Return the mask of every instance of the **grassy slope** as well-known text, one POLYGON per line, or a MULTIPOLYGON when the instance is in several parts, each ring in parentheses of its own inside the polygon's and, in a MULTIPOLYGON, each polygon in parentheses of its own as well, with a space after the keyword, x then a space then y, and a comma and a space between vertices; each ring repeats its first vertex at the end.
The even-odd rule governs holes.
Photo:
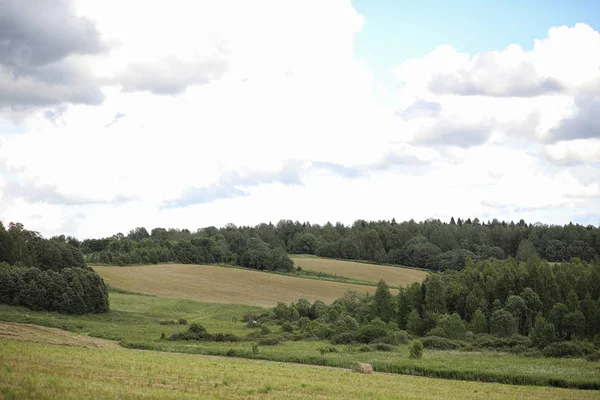
MULTIPOLYGON (((470 353, 434 351, 426 350, 423 360, 409 360, 407 346, 398 346, 395 353, 372 352, 358 353, 355 348, 348 346, 336 346, 341 352, 321 356, 318 349, 329 344, 321 341, 287 342, 278 346, 261 346, 258 354, 252 354, 251 347, 253 342, 223 343, 172 342, 158 339, 163 331, 167 336, 188 329, 184 326, 159 325, 160 320, 186 318, 189 323, 200 322, 211 332, 230 332, 244 337, 249 331, 242 322, 234 322, 234 317, 239 321, 246 311, 261 311, 255 307, 235 305, 224 305, 138 295, 110 293, 111 312, 104 315, 69 316, 43 312, 35 312, 22 308, 0 305, 0 321, 10 321, 30 323, 61 328, 102 338, 120 340, 122 344, 131 347, 173 352, 224 355, 233 348, 237 355, 281 361, 288 361, 348 367, 355 361, 371 362, 377 370, 439 377, 508 382, 514 382, 514 377, 531 384, 572 386, 598 384, 600 364, 578 359, 544 359, 528 358, 492 352, 470 353)), ((276 332, 280 327, 272 327, 276 332)))
POLYGON ((533 398, 556 399, 586 399, 597 398, 596 392, 549 388, 512 386, 403 376, 354 374, 348 371, 238 359, 233 359, 117 349, 87 349, 41 344, 28 344, 0 341, 0 397, 8 399, 152 398, 169 399, 194 398, 217 399, 273 399, 286 398, 355 399, 359 398, 398 399, 440 399, 457 398, 466 399, 485 398, 489 400, 533 398))
POLYGON ((98 266, 94 268, 109 285, 137 292, 152 294, 165 297, 180 298, 209 302, 266 306, 274 306, 278 301, 289 302, 304 298, 312 302, 318 299, 329 303, 340 297, 348 290, 374 293, 375 288, 367 286, 298 278, 241 269, 202 265, 160 264, 161 265, 130 267, 104 267, 98 266))
POLYGON ((407 285, 416 282, 421 282, 425 279, 427 272, 420 270, 407 268, 386 266, 371 264, 314 257, 304 257, 292 256, 296 266, 300 266, 303 269, 323 272, 357 279, 367 281, 376 282, 383 278, 388 285, 407 285))

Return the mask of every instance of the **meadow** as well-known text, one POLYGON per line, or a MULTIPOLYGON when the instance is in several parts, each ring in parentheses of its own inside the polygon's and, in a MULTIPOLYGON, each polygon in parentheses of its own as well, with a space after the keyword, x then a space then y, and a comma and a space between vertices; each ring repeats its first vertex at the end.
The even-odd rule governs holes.
MULTIPOLYGON (((53 327, 91 336, 118 341, 124 347, 168 352, 239 356, 239 357, 347 368, 354 362, 359 361, 372 363, 376 371, 464 380, 582 388, 599 387, 600 364, 579 359, 533 358, 489 351, 479 353, 473 352, 442 351, 426 350, 422 360, 409 359, 407 345, 394 346, 394 352, 369 351, 361 353, 355 345, 335 345, 337 352, 321 354, 319 349, 331 346, 327 341, 288 341, 276 346, 259 346, 258 354, 251 351, 255 340, 249 339, 234 343, 171 341, 161 339, 163 332, 167 338, 174 333, 186 331, 188 325, 164 325, 160 322, 185 318, 189 324, 196 322, 201 323, 210 333, 227 332, 243 337, 253 331, 240 321, 247 311, 259 312, 265 310, 257 307, 228 304, 203 303, 189 300, 164 298, 153 296, 110 292, 111 310, 108 314, 90 314, 79 316, 33 311, 23 308, 0 305, 0 320, 34 324, 53 327)), ((280 330, 280 326, 272 325, 271 329, 276 333, 280 330)), ((309 382, 299 378, 296 382, 309 382)))
POLYGON ((314 279, 307 279, 246 269, 204 265, 160 264, 159 265, 122 267, 94 266, 94 270, 110 285, 128 290, 170 298, 182 298, 206 302, 253 305, 271 307, 280 301, 288 303, 303 298, 313 302, 318 299, 329 303, 340 297, 348 290, 364 293, 375 293, 375 287, 314 279))
POLYGON ((291 398, 350 399, 367 398, 390 399, 446 399, 450 398, 473 399, 484 397, 488 399, 514 399, 533 398, 556 399, 598 399, 597 392, 541 387, 532 387, 445 380, 429 378, 383 374, 359 375, 346 370, 232 358, 212 357, 109 348, 92 349, 0 340, 0 396, 5 399, 35 398, 39 399, 126 398, 180 399, 185 398, 224 399, 268 399, 291 398))
POLYGON ((360 262, 345 261, 318 257, 314 256, 303 256, 295 255, 291 257, 297 267, 301 267, 304 270, 315 271, 372 282, 377 282, 382 278, 389 286, 405 286, 415 282, 422 282, 427 275, 426 271, 410 268, 379 265, 360 262))

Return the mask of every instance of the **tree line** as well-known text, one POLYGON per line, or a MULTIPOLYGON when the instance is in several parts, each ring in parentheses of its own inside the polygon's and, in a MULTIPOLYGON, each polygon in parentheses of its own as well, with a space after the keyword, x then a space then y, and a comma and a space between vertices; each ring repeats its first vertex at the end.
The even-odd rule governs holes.
POLYGON ((120 233, 111 237, 79 241, 73 238, 64 239, 82 251, 89 262, 123 265, 165 262, 196 263, 232 263, 259 269, 290 269, 292 264, 284 254, 309 254, 338 259, 354 259, 424 268, 437 271, 463 269, 467 259, 506 259, 510 257, 523 261, 535 256, 554 262, 567 261, 575 257, 588 261, 600 257, 600 228, 569 223, 563 226, 506 222, 496 220, 481 222, 477 219, 451 219, 448 224, 437 220, 427 220, 418 223, 412 220, 399 223, 395 221, 357 221, 349 227, 340 223, 320 225, 283 220, 275 225, 263 223, 253 227, 229 225, 222 228, 206 227, 196 231, 156 228, 149 232, 144 228, 137 228, 124 235, 120 233))
POLYGON ((43 239, 39 233, 25 229, 21 223, 10 223, 7 230, 0 221, 0 303, 25 307, 35 310, 55 311, 70 314, 101 313, 109 311, 108 291, 105 282, 92 269, 87 266, 80 250, 62 238, 43 239))

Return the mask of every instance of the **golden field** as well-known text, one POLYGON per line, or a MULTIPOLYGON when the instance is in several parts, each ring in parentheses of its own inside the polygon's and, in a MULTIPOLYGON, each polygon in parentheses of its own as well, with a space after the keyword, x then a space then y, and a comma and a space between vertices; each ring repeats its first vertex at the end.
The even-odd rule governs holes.
POLYGON ((377 265, 357 262, 345 261, 324 258, 312 257, 291 257, 298 268, 299 265, 302 269, 323 272, 330 274, 372 282, 378 282, 381 278, 389 285, 408 285, 414 282, 421 282, 425 279, 427 272, 415 269, 377 265))
POLYGON ((98 266, 92 268, 111 286, 137 292, 165 297, 185 299, 216 303, 239 304, 271 307, 280 301, 288 303, 303 298, 310 301, 321 300, 328 303, 340 297, 347 291, 365 292, 374 293, 376 288, 368 286, 299 278, 242 269, 203 265, 162 264, 158 265, 128 267, 98 266))

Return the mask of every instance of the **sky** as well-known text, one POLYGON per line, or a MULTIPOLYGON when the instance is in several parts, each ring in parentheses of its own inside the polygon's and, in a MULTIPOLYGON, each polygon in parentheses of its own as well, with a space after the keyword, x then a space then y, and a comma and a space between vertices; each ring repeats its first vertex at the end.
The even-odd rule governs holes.
POLYGON ((206 226, 251 225, 288 219, 317 223, 388 219, 398 220, 458 217, 566 224, 570 222, 600 226, 600 5, 593 1, 508 1, 495 3, 480 1, 258 0, 251 2, 237 0, 148 2, 142 1, 24 1, 0 0, 0 221, 20 223, 47 236, 66 234, 81 238, 108 236, 140 226, 195 229, 206 226))

